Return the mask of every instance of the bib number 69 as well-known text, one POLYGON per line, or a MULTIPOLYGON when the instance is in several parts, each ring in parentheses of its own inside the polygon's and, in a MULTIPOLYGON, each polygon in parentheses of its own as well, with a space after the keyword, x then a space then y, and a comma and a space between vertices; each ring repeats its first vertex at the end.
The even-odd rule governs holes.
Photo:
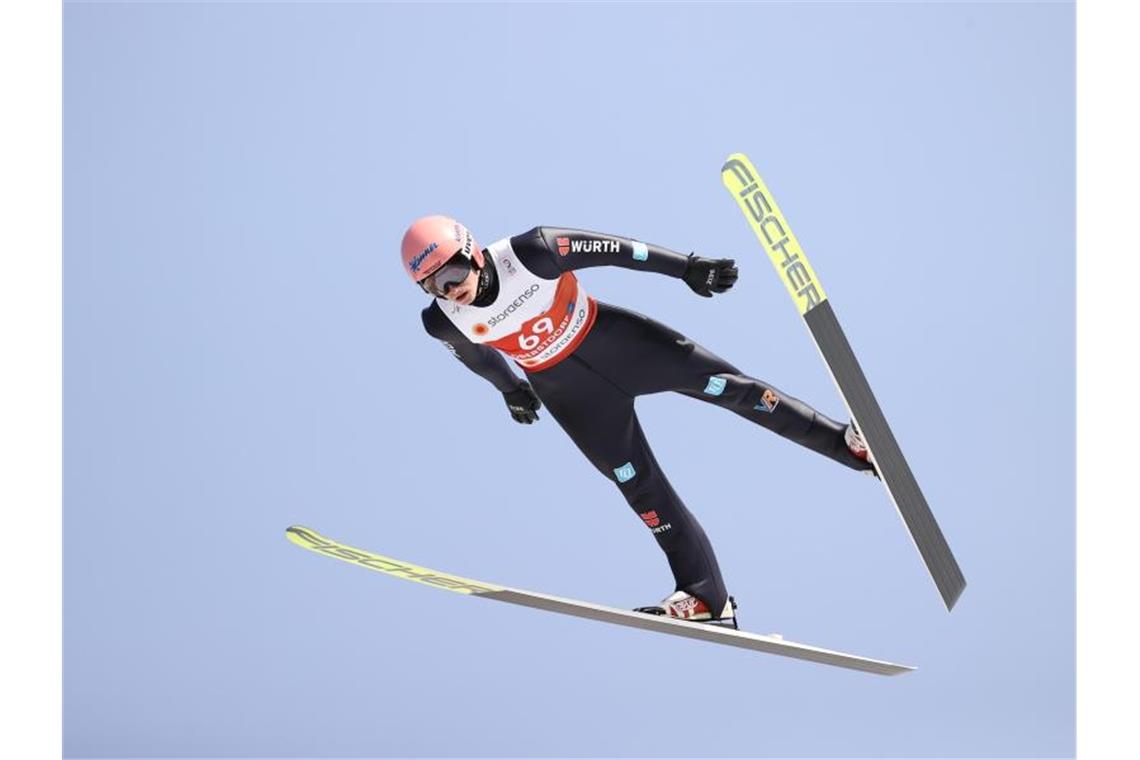
POLYGON ((553 320, 549 317, 545 317, 532 324, 530 334, 520 334, 519 339, 519 346, 524 350, 531 350, 537 347, 541 341, 539 334, 545 333, 548 334, 553 332, 553 320))

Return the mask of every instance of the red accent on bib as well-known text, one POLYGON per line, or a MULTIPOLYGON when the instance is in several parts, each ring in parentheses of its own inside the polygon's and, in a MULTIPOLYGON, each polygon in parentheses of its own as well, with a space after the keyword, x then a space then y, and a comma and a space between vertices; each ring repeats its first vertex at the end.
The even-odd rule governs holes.
POLYGON ((488 344, 511 356, 527 372, 539 371, 553 366, 567 357, 574 351, 592 328, 597 312, 596 301, 587 296, 585 321, 575 326, 582 304, 575 302, 580 289, 574 273, 566 272, 560 276, 552 304, 544 312, 525 322, 519 330, 488 344), (571 335, 567 344, 559 347, 554 355, 544 360, 537 358, 565 337, 569 331, 571 335))

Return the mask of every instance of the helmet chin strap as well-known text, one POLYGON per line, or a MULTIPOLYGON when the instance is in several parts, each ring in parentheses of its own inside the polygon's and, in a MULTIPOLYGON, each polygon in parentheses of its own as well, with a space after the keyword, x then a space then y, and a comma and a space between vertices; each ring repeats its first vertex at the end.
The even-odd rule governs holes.
POLYGON ((497 282, 495 269, 489 257, 484 253, 484 265, 479 271, 476 293, 473 303, 481 300, 487 294, 495 295, 491 292, 497 290, 496 286, 497 282))

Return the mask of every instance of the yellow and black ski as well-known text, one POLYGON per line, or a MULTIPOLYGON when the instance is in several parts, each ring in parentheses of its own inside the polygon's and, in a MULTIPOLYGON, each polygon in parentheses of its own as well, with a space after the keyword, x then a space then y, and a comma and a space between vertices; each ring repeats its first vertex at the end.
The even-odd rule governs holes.
POLYGON ((722 181, 737 202, 788 291, 815 342, 850 413, 867 443, 871 460, 905 524, 937 587, 948 610, 952 609, 966 585, 966 581, 932 512, 894 436, 842 329, 819 280, 771 193, 745 154, 737 153, 728 157, 721 170, 722 181))
POLYGON ((786 641, 777 634, 761 635, 723 627, 683 621, 510 588, 440 572, 337 542, 305 527, 293 526, 285 531, 289 540, 300 547, 387 575, 463 594, 589 619, 803 660, 882 675, 896 675, 912 671, 912 667, 786 641))

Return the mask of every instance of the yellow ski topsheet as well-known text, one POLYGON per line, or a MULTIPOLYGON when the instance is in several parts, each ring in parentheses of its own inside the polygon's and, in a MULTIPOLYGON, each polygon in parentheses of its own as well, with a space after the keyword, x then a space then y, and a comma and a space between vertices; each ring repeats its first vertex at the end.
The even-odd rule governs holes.
POLYGON ((286 534, 290 541, 306 549, 392 576, 464 594, 478 594, 505 590, 500 587, 425 568, 340 543, 305 527, 293 526, 287 529, 286 534))
POLYGON ((742 152, 730 155, 722 167, 722 180, 741 208, 788 290, 802 316, 826 299, 823 289, 795 236, 764 182, 748 158, 742 152))

